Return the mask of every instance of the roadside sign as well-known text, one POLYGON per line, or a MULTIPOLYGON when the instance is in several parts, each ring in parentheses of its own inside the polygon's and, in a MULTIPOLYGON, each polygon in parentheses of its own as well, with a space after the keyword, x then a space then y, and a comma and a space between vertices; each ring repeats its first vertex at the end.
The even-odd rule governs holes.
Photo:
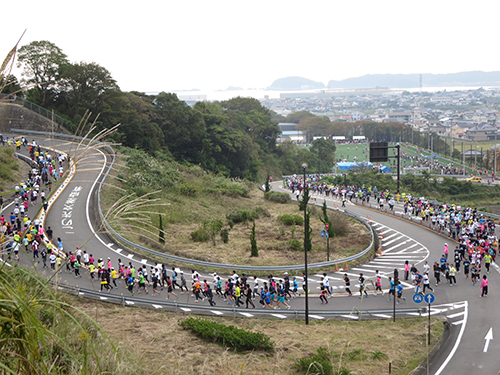
POLYGON ((420 293, 419 295, 418 293, 413 295, 413 301, 416 303, 421 303, 424 299, 424 298, 420 293))
POLYGON ((429 293, 424 296, 424 299, 426 303, 431 304, 435 301, 435 298, 433 294, 431 293, 429 293))
POLYGON ((325 232, 323 231, 321 231, 321 237, 324 238, 325 236, 325 232))

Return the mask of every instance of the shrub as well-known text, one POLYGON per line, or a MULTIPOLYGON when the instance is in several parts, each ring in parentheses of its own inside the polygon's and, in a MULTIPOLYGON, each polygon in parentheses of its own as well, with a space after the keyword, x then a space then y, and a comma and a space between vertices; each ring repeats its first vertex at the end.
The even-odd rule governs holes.
POLYGON ((303 217, 299 215, 291 214, 285 214, 278 217, 278 219, 285 225, 303 225, 303 217))
POLYGON ((197 194, 197 189, 195 185, 189 184, 184 182, 179 184, 179 190, 180 194, 186 196, 191 197, 195 197, 197 194))
POLYGON ((300 240, 294 239, 289 239, 291 240, 287 241, 287 248, 290 250, 294 250, 296 251, 301 250, 303 249, 303 245, 300 240))
POLYGON ((209 342, 214 342, 224 346, 229 346, 233 348, 237 351, 256 350, 262 350, 268 352, 273 352, 275 344, 270 339, 270 338, 262 333, 258 333, 241 329, 231 325, 227 326, 223 324, 206 320, 199 318, 189 318, 178 323, 185 329, 189 329, 199 337, 209 342))
POLYGON ((224 243, 228 243, 229 239, 229 233, 228 229, 225 228, 220 231, 220 235, 223 242, 224 243))
POLYGON ((190 233, 191 239, 196 242, 204 242, 208 241, 209 237, 209 235, 206 230, 203 226, 200 226, 197 230, 190 233))
POLYGON ((245 223, 249 221, 254 220, 260 217, 260 215, 266 216, 270 216, 269 212, 263 208, 259 206, 252 210, 240 209, 234 213, 226 215, 229 226, 240 223, 245 223))
POLYGON ((308 357, 300 358, 297 362, 295 366, 299 371, 303 371, 309 374, 334 375, 334 371, 331 359, 331 353, 326 349, 322 347, 317 349, 317 353, 308 357))
POLYGON ((285 193, 271 191, 264 193, 264 199, 268 200, 272 202, 285 204, 291 202, 291 199, 289 194, 285 193))

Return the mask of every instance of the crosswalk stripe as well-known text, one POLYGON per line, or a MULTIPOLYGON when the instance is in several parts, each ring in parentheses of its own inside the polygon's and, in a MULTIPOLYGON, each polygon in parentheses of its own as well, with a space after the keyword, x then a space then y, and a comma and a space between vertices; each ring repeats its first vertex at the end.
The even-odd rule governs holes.
POLYGON ((461 312, 453 314, 447 316, 447 318, 452 319, 462 315, 464 315, 465 312, 461 312))

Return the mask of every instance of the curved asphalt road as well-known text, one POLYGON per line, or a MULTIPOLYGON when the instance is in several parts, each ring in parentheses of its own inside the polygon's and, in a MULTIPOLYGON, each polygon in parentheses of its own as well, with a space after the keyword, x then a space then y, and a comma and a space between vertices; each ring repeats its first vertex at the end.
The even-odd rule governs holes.
MULTIPOLYGON (((458 274, 458 286, 452 287, 442 284, 434 289, 436 300, 433 306, 433 314, 445 315, 451 323, 451 337, 431 363, 430 374, 497 374, 500 366, 492 354, 500 350, 500 342, 494 338, 500 330, 500 324, 496 318, 496 312, 500 304, 496 297, 496 286, 500 277, 497 267, 490 272, 490 295, 486 298, 479 298, 480 288, 465 280, 463 274, 458 274), (494 339, 486 342, 485 337, 491 327, 494 339)), ((126 264, 131 260, 136 267, 144 263, 150 265, 150 261, 119 247, 102 233, 95 234, 100 225, 98 215, 94 212, 91 192, 98 187, 97 182, 110 159, 100 151, 94 150, 76 164, 76 173, 55 202, 51 206, 46 218, 46 227, 51 226, 54 231, 54 239, 61 237, 66 251, 71 251, 85 243, 84 250, 93 254, 95 259, 111 257, 114 266, 119 258, 126 264)), ((349 205, 349 210, 363 217, 369 215, 385 236, 383 243, 385 255, 349 272, 354 293, 358 273, 363 272, 368 278, 375 267, 384 275, 390 275, 394 267, 401 269, 406 258, 417 263, 427 259, 430 265, 440 258, 444 242, 448 242, 453 247, 453 241, 425 228, 367 208, 349 205)), ((322 305, 311 295, 309 300, 310 310, 320 310, 390 309, 393 305, 381 296, 362 299, 355 297, 329 299, 329 305, 322 305)), ((99 289, 99 284, 90 280, 86 273, 82 271, 83 277, 76 280, 72 274, 61 273, 58 278, 69 284, 88 289, 99 289)), ((29 136, 28 140, 35 139, 39 144, 72 154, 75 147, 71 142, 29 136)), ((398 308, 420 307, 412 301, 412 290, 405 290, 407 301, 400 304, 398 308)), ((341 279, 343 272, 328 274, 333 278, 332 283, 340 292, 343 284, 341 279)), ((291 309, 304 310, 304 298, 290 300, 291 309)), ((250 317, 264 313, 260 308, 253 310, 242 309, 239 314, 250 317)), ((314 283, 320 280, 311 269, 310 288, 314 294, 314 283)), ((155 297, 141 295, 143 299, 154 301, 165 300, 164 294, 155 297)), ((112 294, 128 294, 122 283, 112 294)), ((187 293, 178 300, 188 303, 193 301, 187 293)), ((41 263, 34 266, 47 276, 51 271, 41 268, 41 263)), ((279 318, 287 318, 275 310, 267 313, 279 318)), ((339 201, 327 200, 328 206, 339 205, 339 201)), ((190 270, 184 270, 188 284, 190 280, 190 270)), ((201 270, 200 275, 210 281, 210 276, 201 270)), ((345 315, 346 318, 357 319, 356 315, 345 315)), ((279 182, 274 185, 275 190, 280 190, 279 182)), ((215 301, 220 305, 224 303, 216 297, 215 301)), ((390 318, 388 314, 379 318, 390 318)))

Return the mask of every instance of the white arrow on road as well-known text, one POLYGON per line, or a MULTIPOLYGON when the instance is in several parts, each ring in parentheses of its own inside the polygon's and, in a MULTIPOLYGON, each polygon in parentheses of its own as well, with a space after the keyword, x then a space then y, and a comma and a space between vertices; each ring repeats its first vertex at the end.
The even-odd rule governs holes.
POLYGON ((491 327, 490 329, 485 337, 486 342, 484 347, 483 352, 487 352, 490 340, 493 340, 493 336, 492 329, 491 327))

